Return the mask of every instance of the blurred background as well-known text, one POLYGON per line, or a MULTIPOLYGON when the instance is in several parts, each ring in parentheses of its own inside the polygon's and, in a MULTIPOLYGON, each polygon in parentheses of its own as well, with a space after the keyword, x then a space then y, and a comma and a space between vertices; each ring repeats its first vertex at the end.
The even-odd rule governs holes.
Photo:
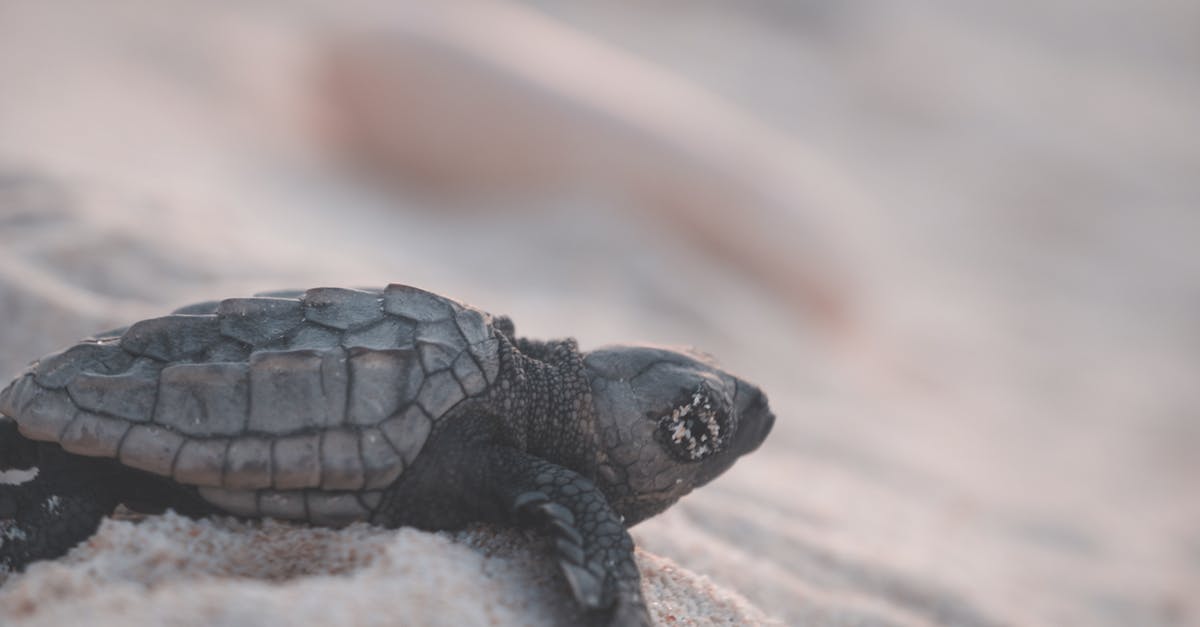
POLYGON ((393 2, 0 1, 0 370, 4 377, 74 339, 196 300, 292 286, 414 284, 514 317, 521 335, 578 337, 586 350, 615 340, 695 345, 765 389, 780 420, 766 445, 719 480, 633 532, 641 547, 704 575, 789 625, 1189 625, 1200 621, 1200 114, 1200 5, 1187 1, 1047 0, 1036 2, 814 0, 397 3, 393 2))

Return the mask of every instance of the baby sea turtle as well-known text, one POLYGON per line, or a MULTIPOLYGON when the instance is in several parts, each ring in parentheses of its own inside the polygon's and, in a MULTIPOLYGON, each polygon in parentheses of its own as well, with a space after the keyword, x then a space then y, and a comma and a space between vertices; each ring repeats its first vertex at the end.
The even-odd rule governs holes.
POLYGON ((191 516, 225 513, 246 517, 269 517, 334 526, 362 520, 389 527, 452 529, 477 521, 537 527, 554 535, 559 565, 575 597, 596 623, 648 624, 628 526, 652 516, 721 473, 764 440, 775 420, 760 389, 719 369, 708 356, 649 346, 609 346, 584 354, 571 339, 543 342, 516 337, 511 321, 417 288, 392 284, 383 290, 319 288, 197 304, 88 339, 36 362, 0 393, 0 420, 0 470, 37 469, 23 484, 0 484, 0 568, 19 569, 34 560, 58 557, 89 535, 118 504, 151 514, 169 508, 191 516))

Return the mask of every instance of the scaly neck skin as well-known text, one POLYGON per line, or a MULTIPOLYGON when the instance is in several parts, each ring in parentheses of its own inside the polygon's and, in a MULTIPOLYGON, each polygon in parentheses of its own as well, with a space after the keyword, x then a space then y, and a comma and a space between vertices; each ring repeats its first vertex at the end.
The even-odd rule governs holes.
POLYGON ((590 384, 586 377, 581 356, 574 340, 538 342, 521 339, 517 343, 514 361, 524 375, 515 397, 521 401, 512 404, 512 411, 521 415, 509 416, 510 424, 524 425, 524 442, 529 453, 572 469, 589 478, 594 478, 597 461, 598 440, 595 433, 590 384))

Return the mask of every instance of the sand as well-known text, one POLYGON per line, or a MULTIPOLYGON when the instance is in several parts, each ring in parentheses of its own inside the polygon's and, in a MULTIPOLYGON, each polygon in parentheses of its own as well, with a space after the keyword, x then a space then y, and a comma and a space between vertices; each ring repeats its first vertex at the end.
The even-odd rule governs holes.
MULTIPOLYGON (((119 1, 91 11, 87 2, 5 2, 0 21, 0 377, 80 337, 197 300, 292 286, 415 284, 515 317, 519 332, 537 337, 577 336, 585 349, 620 340, 697 345, 765 389, 780 420, 765 447, 670 510, 633 529, 652 613, 663 624, 946 625, 1191 625, 1200 620, 1200 546, 1198 362, 1200 189, 1194 8, 1185 3, 889 4, 760 3, 638 6, 583 2, 537 7, 491 3, 483 26, 403 6, 260 3, 231 12, 209 3, 119 1), (403 109, 397 91, 370 91, 387 77, 441 75, 420 92, 430 108, 403 109), (554 121, 555 133, 489 133, 532 123, 554 121), (430 135, 406 146, 415 127, 430 135)), ((98 535, 62 559, 40 564, 0 585, 0 624, 562 624, 574 611, 539 538, 489 527, 439 534, 354 527, 339 531, 168 516, 106 521, 98 535)))
MULTIPOLYGON (((40 563, 6 586, 0 599, 0 613, 13 625, 58 625, 85 614, 89 624, 251 625, 258 624, 453 625, 568 624, 582 621, 549 554, 550 543, 514 531, 482 528, 434 534, 405 528, 395 532, 359 523, 338 531, 273 522, 241 522, 228 518, 195 521, 169 513, 145 521, 106 520, 96 535, 61 561, 40 563)), ((664 624, 738 624, 771 622, 744 599, 660 557, 644 554, 638 556, 655 620, 664 624)))

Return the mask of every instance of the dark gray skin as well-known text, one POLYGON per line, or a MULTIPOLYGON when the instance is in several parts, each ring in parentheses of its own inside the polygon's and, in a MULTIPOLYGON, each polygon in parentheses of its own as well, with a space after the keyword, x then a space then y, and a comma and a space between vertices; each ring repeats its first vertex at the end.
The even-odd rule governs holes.
POLYGON ((322 289, 197 305, 85 342, 35 364, 0 395, 0 450, 0 470, 37 468, 36 477, 18 485, 0 485, 0 567, 16 570, 35 560, 56 558, 93 533, 102 518, 120 504, 148 514, 170 508, 192 517, 223 513, 252 517, 270 516, 331 526, 363 519, 382 526, 454 529, 478 521, 540 529, 554 536, 559 564, 574 596, 593 624, 649 625, 628 527, 658 513, 759 446, 775 422, 760 389, 723 371, 706 355, 646 346, 610 346, 582 355, 573 339, 543 342, 517 338, 511 322, 414 288, 391 286, 381 291, 322 289), (319 389, 342 385, 338 405, 329 416, 288 404, 300 397, 321 405, 301 377, 319 371, 319 389), (296 457, 292 443, 320 437, 319 455, 296 457), (192 453, 215 443, 221 455, 214 461, 192 453), (249 405, 226 406, 238 389, 249 405), (399 377, 408 392, 398 392, 387 382, 399 377), (196 415, 195 398, 205 399, 207 410, 196 415), (210 382, 224 395, 205 397, 210 382))

